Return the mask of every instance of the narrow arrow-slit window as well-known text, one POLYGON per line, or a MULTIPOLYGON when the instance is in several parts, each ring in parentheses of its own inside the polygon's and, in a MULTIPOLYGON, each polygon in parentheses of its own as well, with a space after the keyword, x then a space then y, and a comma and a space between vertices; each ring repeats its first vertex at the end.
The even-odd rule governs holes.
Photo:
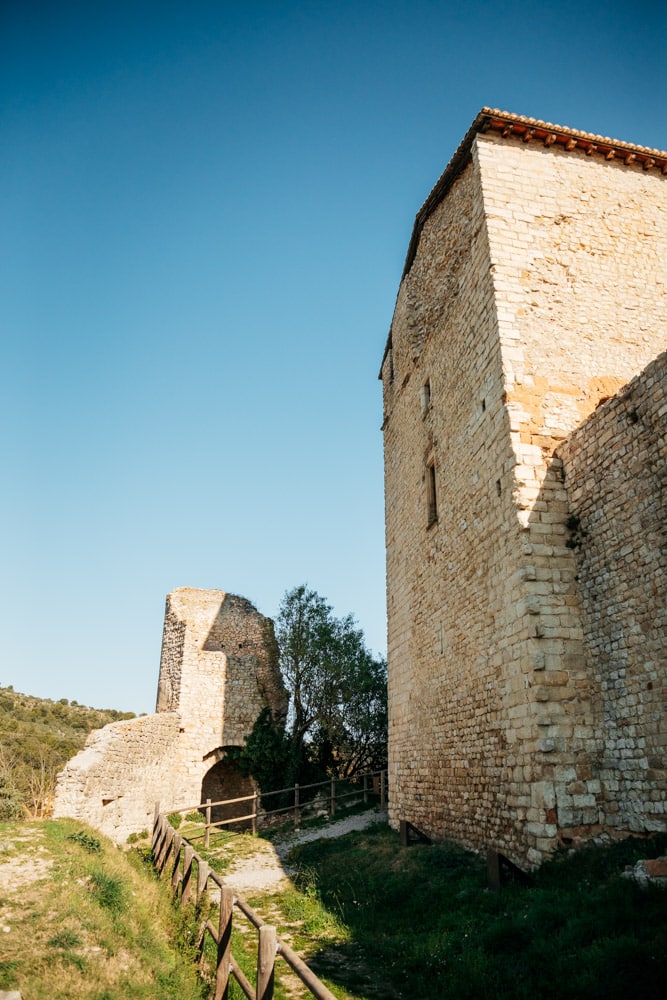
POLYGON ((432 455, 427 462, 426 469, 426 482, 427 504, 427 526, 431 525, 438 520, 437 504, 436 477, 435 461, 432 455))

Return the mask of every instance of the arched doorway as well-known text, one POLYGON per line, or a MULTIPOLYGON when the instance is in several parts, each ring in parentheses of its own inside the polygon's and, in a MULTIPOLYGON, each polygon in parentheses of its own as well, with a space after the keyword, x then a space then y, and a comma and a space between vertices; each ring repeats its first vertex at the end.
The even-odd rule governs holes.
MULTIPOLYGON (((205 803, 208 798, 213 802, 244 797, 253 795, 255 789, 251 778, 243 776, 233 762, 222 757, 209 770, 204 777, 202 783, 201 801, 205 803)), ((237 802, 227 806, 213 806, 211 814, 212 823, 219 822, 239 816, 246 816, 253 812, 253 802, 251 801, 237 802)), ((223 829, 248 829, 252 827, 251 819, 238 823, 226 825, 223 829)), ((223 749, 217 753, 224 753, 223 749)))

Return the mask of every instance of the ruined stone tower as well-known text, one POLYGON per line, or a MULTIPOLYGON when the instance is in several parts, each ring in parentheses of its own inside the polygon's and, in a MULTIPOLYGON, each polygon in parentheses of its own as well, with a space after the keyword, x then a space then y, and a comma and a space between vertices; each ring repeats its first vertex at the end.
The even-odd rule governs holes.
POLYGON ((538 864, 559 842, 664 828, 667 796, 666 732, 663 699, 666 669, 667 511, 665 356, 667 321, 667 154, 484 108, 417 216, 383 362, 388 627, 390 820, 406 819, 433 836, 454 838, 476 849, 495 847, 522 864, 538 864))
POLYGON ((58 779, 54 815, 80 817, 119 841, 150 824, 156 799, 168 810, 197 804, 209 797, 214 801, 253 793, 250 781, 242 778, 225 754, 229 748, 242 746, 260 712, 268 706, 276 718, 286 713, 287 700, 278 665, 278 651, 271 620, 260 615, 248 600, 220 591, 180 588, 167 596, 156 711, 154 715, 112 724, 91 735, 84 750, 69 763, 58 779))

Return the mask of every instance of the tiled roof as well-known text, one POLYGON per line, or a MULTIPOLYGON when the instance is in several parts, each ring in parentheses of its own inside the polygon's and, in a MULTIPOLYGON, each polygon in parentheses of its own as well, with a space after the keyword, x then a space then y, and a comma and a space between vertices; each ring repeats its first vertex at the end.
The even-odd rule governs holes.
MULTIPOLYGON (((473 140, 477 134, 491 132, 496 133, 505 139, 518 139, 526 143, 538 143, 548 148, 557 148, 568 153, 578 152, 616 162, 635 169, 640 166, 646 171, 652 171, 667 175, 667 151, 642 146, 495 109, 484 107, 476 117, 448 165, 416 215, 402 277, 408 273, 416 254, 422 229, 428 217, 446 195, 452 184, 468 163, 473 140)), ((390 331, 382 363, 391 344, 390 331)))
POLYGON ((415 256, 422 228, 427 218, 444 197, 455 179, 461 173, 468 161, 473 140, 478 133, 494 132, 506 139, 510 138, 519 139, 526 143, 532 142, 570 152, 583 152, 588 156, 596 156, 608 161, 614 160, 627 166, 641 166, 645 171, 653 170, 667 175, 667 152, 593 134, 495 109, 485 108, 479 112, 448 165, 417 214, 406 258, 403 276, 409 271, 415 256))

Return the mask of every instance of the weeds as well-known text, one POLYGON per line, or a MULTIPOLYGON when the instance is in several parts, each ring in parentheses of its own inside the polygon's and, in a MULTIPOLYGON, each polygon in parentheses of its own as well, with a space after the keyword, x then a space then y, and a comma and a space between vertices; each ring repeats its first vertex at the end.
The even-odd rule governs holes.
POLYGON ((145 829, 139 832, 134 832, 128 835, 126 843, 131 846, 136 844, 150 839, 150 835, 148 830, 145 829))
POLYGON ((47 942, 50 947, 61 949, 70 949, 80 947, 82 942, 79 936, 73 932, 68 930, 63 930, 57 934, 47 942))
POLYGON ((122 912, 126 906, 126 890, 120 878, 108 874, 101 870, 94 870, 90 876, 91 891, 98 904, 116 915, 122 912))
POLYGON ((101 853, 101 841, 96 837, 83 831, 79 831, 68 836, 67 839, 78 844, 91 853, 101 853))
POLYGON ((585 996, 590 1000, 624 1000, 633 994, 648 1000, 662 996, 667 965, 667 894, 654 886, 643 889, 620 876, 625 866, 642 857, 654 856, 667 849, 667 837, 586 849, 547 864, 537 873, 532 888, 513 885, 495 895, 486 891, 485 866, 476 856, 446 845, 399 847, 395 833, 380 827, 335 840, 320 840, 297 847, 291 858, 300 864, 297 886, 308 895, 315 893, 327 911, 346 926, 348 937, 313 954, 313 969, 344 986, 358 988, 360 967, 364 969, 364 995, 383 998, 424 996, 462 1000, 489 997, 510 1000, 563 1000, 585 996))

